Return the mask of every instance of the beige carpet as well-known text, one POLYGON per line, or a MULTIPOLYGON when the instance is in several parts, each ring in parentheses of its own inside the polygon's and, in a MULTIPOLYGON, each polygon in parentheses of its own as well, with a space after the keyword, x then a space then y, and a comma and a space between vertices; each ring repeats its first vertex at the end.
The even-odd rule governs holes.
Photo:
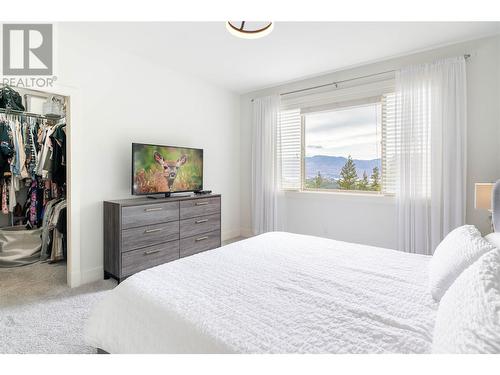
POLYGON ((83 327, 92 307, 107 291, 115 286, 116 282, 109 280, 104 280, 72 289, 66 285, 66 268, 65 264, 36 263, 28 266, 6 269, 0 267, 0 353, 95 353, 95 349, 85 345, 83 338, 83 327))

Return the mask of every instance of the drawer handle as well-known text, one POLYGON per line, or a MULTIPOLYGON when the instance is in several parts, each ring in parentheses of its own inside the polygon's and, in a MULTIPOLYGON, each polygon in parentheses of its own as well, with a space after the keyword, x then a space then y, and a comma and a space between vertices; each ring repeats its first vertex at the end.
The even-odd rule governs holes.
POLYGON ((210 203, 208 202, 196 202, 195 205, 198 206, 207 205, 210 203))
POLYGON ((144 231, 145 234, 153 233, 156 232, 161 231, 164 229, 162 228, 157 228, 155 229, 149 229, 144 231))
POLYGON ((195 239, 195 241, 199 242, 197 241, 202 241, 208 239, 208 236, 203 236, 205 237, 200 237, 195 239))
POLYGON ((148 250, 150 251, 146 251, 145 250, 144 255, 149 255, 154 254, 160 252, 160 250, 148 250))
POLYGON ((146 208, 145 211, 146 212, 159 211, 163 209, 162 207, 158 207, 156 208, 146 208))
POLYGON ((201 219, 203 220, 199 220, 195 221, 195 224, 198 224, 208 222, 208 219, 201 219))

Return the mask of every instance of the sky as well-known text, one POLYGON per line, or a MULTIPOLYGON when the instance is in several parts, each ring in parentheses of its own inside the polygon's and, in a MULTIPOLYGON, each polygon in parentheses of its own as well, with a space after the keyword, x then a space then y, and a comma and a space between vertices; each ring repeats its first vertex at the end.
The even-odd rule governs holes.
POLYGON ((350 154, 353 159, 361 159, 366 160, 380 158, 381 122, 381 104, 370 104, 370 105, 354 107, 344 109, 306 114, 305 117, 305 134, 306 156, 325 155, 346 157, 350 154))

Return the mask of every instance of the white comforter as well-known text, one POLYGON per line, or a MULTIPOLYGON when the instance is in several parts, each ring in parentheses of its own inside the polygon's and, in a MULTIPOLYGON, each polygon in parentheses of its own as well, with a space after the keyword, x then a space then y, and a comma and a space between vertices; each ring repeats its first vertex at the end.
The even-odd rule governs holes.
POLYGON ((430 257, 308 236, 274 232, 238 242, 210 251, 159 266, 134 275, 112 290, 94 310, 87 327, 86 338, 88 344, 112 353, 383 353, 389 352, 408 353, 425 353, 430 351, 433 329, 437 306, 427 290, 427 268, 430 257))

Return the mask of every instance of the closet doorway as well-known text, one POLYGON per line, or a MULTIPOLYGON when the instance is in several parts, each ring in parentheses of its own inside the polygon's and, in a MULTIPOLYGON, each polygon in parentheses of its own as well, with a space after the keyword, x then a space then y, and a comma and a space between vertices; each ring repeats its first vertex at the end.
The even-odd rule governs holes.
POLYGON ((40 91, 1 85, 0 111, 1 191, 0 236, 0 272, 7 270, 10 274, 36 272, 57 273, 60 282, 63 277, 63 282, 70 285, 75 266, 79 266, 79 260, 74 262, 70 237, 70 149, 70 97, 59 90, 40 91))

